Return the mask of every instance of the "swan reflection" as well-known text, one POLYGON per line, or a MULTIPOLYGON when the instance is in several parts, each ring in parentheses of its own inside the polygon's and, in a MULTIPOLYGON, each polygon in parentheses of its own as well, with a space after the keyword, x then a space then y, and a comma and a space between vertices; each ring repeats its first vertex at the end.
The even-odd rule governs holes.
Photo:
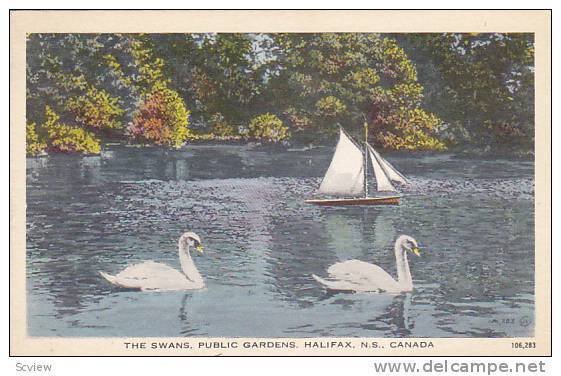
POLYGON ((382 330, 390 337, 405 337, 410 336, 415 326, 415 323, 410 311, 411 311, 411 305, 412 293, 407 293, 393 297, 391 303, 386 306, 384 312, 374 317, 373 319, 367 320, 365 324, 361 325, 361 328, 378 332, 382 330))

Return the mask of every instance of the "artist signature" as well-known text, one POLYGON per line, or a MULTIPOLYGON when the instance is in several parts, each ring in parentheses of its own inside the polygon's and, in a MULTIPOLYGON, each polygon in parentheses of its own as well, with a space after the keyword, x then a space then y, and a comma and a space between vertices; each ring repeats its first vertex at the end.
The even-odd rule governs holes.
POLYGON ((500 318, 490 319, 490 323, 497 325, 519 325, 523 327, 526 327, 532 324, 532 318, 528 316, 523 316, 519 318, 510 317, 500 318))

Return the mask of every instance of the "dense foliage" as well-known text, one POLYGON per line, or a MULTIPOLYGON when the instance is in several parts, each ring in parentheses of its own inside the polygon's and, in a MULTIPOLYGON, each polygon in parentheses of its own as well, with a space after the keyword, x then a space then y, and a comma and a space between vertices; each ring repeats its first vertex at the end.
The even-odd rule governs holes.
POLYGON ((448 136, 456 142, 482 144, 512 144, 529 148, 533 146, 534 122, 534 45, 532 34, 477 33, 463 34, 415 34, 403 39, 411 55, 419 59, 417 65, 423 67, 422 74, 430 89, 424 104, 436 112, 448 125, 448 136))
POLYGON ((33 156, 37 156, 43 154, 47 147, 47 145, 43 137, 40 136, 37 132, 37 125, 32 122, 26 124, 26 151, 27 155, 33 156))
POLYGON ((138 110, 133 115, 133 119, 128 128, 128 134, 133 138, 141 142, 174 147, 180 147, 187 139, 189 135, 188 124, 189 111, 187 110, 183 101, 176 91, 168 88, 164 85, 156 85, 149 92, 144 95, 138 110))
POLYGON ((251 139, 260 140, 271 143, 276 143, 285 140, 289 137, 289 133, 288 129, 278 117, 272 114, 268 113, 257 116, 250 121, 249 126, 249 132, 248 134, 251 139))
POLYGON ((91 85, 85 94, 78 96, 69 98, 66 104, 66 108, 74 117, 78 124, 86 128, 91 128, 99 130, 112 130, 122 128, 120 118, 125 111, 119 107, 118 98, 110 96, 107 92, 102 89, 97 89, 91 85))
POLYGON ((60 123, 60 117, 48 106, 46 106, 45 113, 45 120, 41 128, 46 132, 48 149, 55 152, 74 153, 96 154, 100 152, 100 141, 91 133, 82 128, 73 127, 66 124, 60 123))
POLYGON ((381 147, 399 149, 443 149, 444 145, 434 136, 440 123, 438 117, 423 110, 420 106, 423 88, 417 81, 416 69, 395 40, 374 34, 342 34, 324 33, 320 34, 278 34, 274 36, 280 52, 275 62, 279 66, 276 78, 272 83, 272 93, 275 98, 284 98, 278 104, 294 132, 308 138, 322 136, 332 137, 341 123, 348 129, 362 129, 363 118, 367 117, 372 141, 381 147))
POLYGON ((214 113, 209 119, 207 123, 210 130, 211 134, 215 136, 219 139, 239 139, 239 129, 225 118, 221 113, 214 113))
POLYGON ((29 34, 27 46, 27 148, 29 155, 38 155, 45 151, 99 153, 101 141, 119 139, 129 142, 176 147, 195 140, 235 140, 244 138, 261 142, 333 142, 339 124, 358 136, 362 134, 362 122, 367 119, 370 142, 381 148, 413 150, 442 150, 451 145, 512 145, 531 150, 533 142, 533 42, 531 34, 409 34, 387 35, 352 33, 290 34, 208 34, 29 34))

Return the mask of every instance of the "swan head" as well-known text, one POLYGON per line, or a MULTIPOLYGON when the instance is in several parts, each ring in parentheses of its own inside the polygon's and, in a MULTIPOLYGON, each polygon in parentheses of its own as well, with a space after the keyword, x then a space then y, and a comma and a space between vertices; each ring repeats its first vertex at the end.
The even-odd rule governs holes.
POLYGON ((420 250, 418 246, 417 242, 413 237, 406 235, 401 235, 397 240, 396 242, 401 248, 407 250, 405 251, 409 251, 417 256, 420 256, 420 250))
POLYGON ((203 248, 202 243, 200 238, 196 233, 192 232, 186 232, 180 237, 179 242, 180 247, 186 248, 187 247, 194 247, 197 251, 199 253, 203 253, 203 248))

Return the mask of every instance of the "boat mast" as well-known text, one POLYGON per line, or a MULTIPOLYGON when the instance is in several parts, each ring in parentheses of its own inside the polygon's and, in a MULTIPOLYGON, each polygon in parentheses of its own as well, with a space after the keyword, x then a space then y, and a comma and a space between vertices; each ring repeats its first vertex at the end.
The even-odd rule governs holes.
POLYGON ((365 135, 364 150, 364 197, 367 198, 368 196, 368 183, 367 179, 368 161, 368 151, 367 146, 368 148, 368 124, 365 117, 364 126, 365 135))

